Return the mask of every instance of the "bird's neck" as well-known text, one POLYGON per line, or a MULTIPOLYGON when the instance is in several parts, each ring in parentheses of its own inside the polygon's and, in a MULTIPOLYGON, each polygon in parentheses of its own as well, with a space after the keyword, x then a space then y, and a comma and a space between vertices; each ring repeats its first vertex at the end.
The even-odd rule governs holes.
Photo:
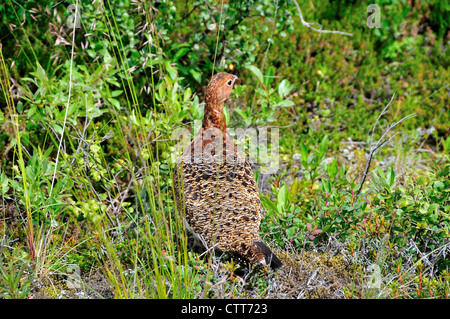
POLYGON ((223 111, 224 103, 219 101, 216 97, 208 97, 206 101, 204 112, 204 116, 202 126, 203 130, 204 129, 216 128, 221 130, 222 132, 226 132, 227 127, 226 126, 225 115, 224 117, 223 111))

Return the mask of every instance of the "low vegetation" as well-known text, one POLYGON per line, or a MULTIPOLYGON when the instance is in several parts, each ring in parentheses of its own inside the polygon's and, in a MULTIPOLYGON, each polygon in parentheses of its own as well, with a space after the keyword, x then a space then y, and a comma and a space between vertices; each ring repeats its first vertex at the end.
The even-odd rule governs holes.
MULTIPOLYGON (((304 20, 318 22, 324 28, 353 34, 319 33, 301 24, 295 1, 270 0, 218 1, 77 1, 73 3, 44 0, 21 3, 8 0, 0 9, 0 296, 4 298, 450 298, 450 201, 449 20, 449 8, 445 1, 379 0, 380 27, 369 28, 367 5, 360 1, 298 1, 304 20), (223 71, 239 75, 240 81, 225 112, 229 129, 250 128, 280 135, 257 148, 259 156, 254 167, 265 215, 261 224, 261 235, 286 265, 278 270, 253 268, 233 257, 195 249, 176 211, 171 175, 180 146, 179 131, 187 128, 193 137, 203 116, 203 88, 213 73, 223 71), (276 163, 276 170, 267 170, 267 163, 276 163), (273 158, 263 157, 267 150, 273 158)), ((244 139, 242 147, 248 150, 249 144, 244 139)))

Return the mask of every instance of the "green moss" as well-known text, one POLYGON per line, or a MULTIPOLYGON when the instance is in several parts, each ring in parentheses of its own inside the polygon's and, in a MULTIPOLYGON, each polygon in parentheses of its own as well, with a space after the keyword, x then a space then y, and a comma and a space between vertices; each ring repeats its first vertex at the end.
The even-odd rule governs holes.
POLYGON ((38 279, 38 284, 34 283, 33 297, 37 299, 67 299, 68 295, 63 293, 71 291, 68 289, 66 280, 62 276, 56 275, 50 275, 42 279, 38 279))

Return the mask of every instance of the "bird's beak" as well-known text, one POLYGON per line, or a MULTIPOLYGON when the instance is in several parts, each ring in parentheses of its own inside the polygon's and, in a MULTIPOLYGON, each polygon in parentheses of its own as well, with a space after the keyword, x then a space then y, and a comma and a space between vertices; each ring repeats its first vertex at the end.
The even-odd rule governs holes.
POLYGON ((235 78, 233 82, 233 88, 235 86, 238 79, 239 79, 238 76, 235 75, 235 78))

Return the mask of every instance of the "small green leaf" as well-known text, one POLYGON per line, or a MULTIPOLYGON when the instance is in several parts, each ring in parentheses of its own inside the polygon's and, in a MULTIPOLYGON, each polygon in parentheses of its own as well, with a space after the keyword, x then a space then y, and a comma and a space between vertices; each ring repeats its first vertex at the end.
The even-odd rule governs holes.
POLYGON ((277 196, 277 202, 278 212, 281 214, 284 210, 286 206, 288 200, 287 195, 288 197, 288 193, 286 185, 284 184, 279 190, 277 196))
POLYGON ((173 57, 173 62, 176 62, 188 52, 190 51, 190 48, 188 48, 184 47, 177 51, 173 57))
POLYGON ((322 189, 323 192, 326 193, 330 194, 331 192, 331 185, 329 180, 325 179, 323 179, 321 183, 322 189))
POLYGON ((107 98, 108 101, 114 106, 118 109, 120 109, 120 102, 117 100, 113 98, 107 98))
POLYGON ((447 154, 450 153, 450 134, 443 142, 443 146, 445 151, 447 154))
POLYGON ((190 88, 189 87, 185 90, 184 94, 183 101, 186 102, 190 99, 192 92, 190 88))
POLYGON ((194 69, 189 69, 189 72, 195 80, 199 83, 201 83, 202 77, 201 73, 194 69))
POLYGON ((299 189, 300 181, 296 178, 293 183, 291 187, 290 193, 291 192, 293 199, 297 194, 299 189))
POLYGON ((394 185, 395 177, 395 173, 392 167, 390 169, 389 175, 390 179, 389 183, 390 181, 389 185, 391 189, 394 185))
POLYGON ((289 238, 295 237, 294 236, 296 232, 296 228, 295 227, 291 227, 287 229, 286 232, 286 233, 289 238))
POLYGON ((440 181, 435 181, 433 184, 433 188, 437 191, 438 191, 442 192, 445 186, 444 183, 443 183, 440 181))
POLYGON ((262 84, 264 85, 264 78, 262 73, 259 68, 255 67, 257 66, 250 65, 245 67, 250 70, 258 79, 261 83, 262 84))
POLYGON ((111 77, 106 77, 105 80, 107 82, 116 86, 116 87, 120 87, 120 85, 115 78, 110 76, 111 77))
POLYGON ((276 204, 267 197, 265 196, 261 196, 260 198, 262 206, 268 211, 277 212, 277 208, 276 204))
POLYGON ((229 112, 227 108, 227 106, 226 108, 224 105, 223 112, 225 119, 226 125, 228 126, 230 118, 229 112))
POLYGON ((241 109, 235 109, 234 111, 238 113, 240 115, 245 119, 248 117, 245 111, 241 109))
POLYGON ((319 146, 319 156, 318 160, 321 161, 327 150, 327 146, 328 146, 329 139, 327 135, 325 135, 322 140, 319 146))
POLYGON ((302 141, 301 143, 301 148, 300 153, 302 157, 304 163, 306 163, 308 158, 308 150, 306 146, 302 141))
POLYGON ((294 86, 289 84, 289 81, 286 79, 285 79, 281 81, 278 87, 278 92, 280 97, 283 98, 285 97, 293 90, 294 86))
POLYGON ((316 154, 312 153, 310 155, 309 153, 307 160, 307 164, 310 164, 314 162, 315 164, 315 155, 316 154))
POLYGON ((170 61, 166 61, 165 64, 165 68, 169 76, 172 80, 176 80, 178 76, 177 71, 171 64, 170 61))
POLYGON ((431 204, 428 208, 428 212, 432 213, 433 212, 437 211, 439 207, 439 204, 435 203, 431 204))
POLYGON ((293 101, 289 100, 283 100, 279 102, 275 105, 277 106, 282 107, 288 107, 293 106, 296 104, 293 101))
POLYGON ((269 67, 267 71, 266 72, 264 79, 264 84, 267 86, 271 86, 269 85, 273 82, 274 76, 274 67, 269 67))
POLYGON ((339 171, 339 176, 341 180, 343 180, 345 176, 345 165, 346 164, 342 163, 340 168, 339 171))
POLYGON ((20 100, 17 104, 16 109, 17 107, 17 112, 20 113, 22 112, 24 106, 22 102, 20 100))
POLYGON ((337 159, 336 159, 329 165, 327 173, 330 178, 334 178, 336 176, 338 169, 337 159))
POLYGON ((376 186, 381 187, 380 179, 379 179, 378 175, 374 172, 373 171, 369 173, 371 174, 369 175, 372 175, 372 180, 373 182, 376 186))
POLYGON ((39 63, 37 63, 37 73, 38 77, 43 83, 47 83, 47 78, 46 73, 45 71, 39 63))
POLYGON ((115 90, 111 92, 111 97, 116 97, 122 94, 124 92, 121 90, 115 90))
POLYGON ((378 174, 380 177, 385 179, 385 175, 381 168, 377 166, 376 169, 378 173, 378 174))

